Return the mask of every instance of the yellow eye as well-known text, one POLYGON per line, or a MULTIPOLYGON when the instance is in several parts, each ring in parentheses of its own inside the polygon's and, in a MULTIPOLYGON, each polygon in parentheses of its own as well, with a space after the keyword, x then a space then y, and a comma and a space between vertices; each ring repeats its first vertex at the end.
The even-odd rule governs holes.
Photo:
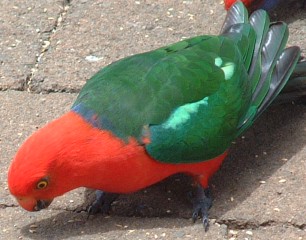
POLYGON ((42 180, 38 182, 36 186, 38 190, 39 189, 43 189, 47 187, 48 185, 48 184, 47 180, 42 180))

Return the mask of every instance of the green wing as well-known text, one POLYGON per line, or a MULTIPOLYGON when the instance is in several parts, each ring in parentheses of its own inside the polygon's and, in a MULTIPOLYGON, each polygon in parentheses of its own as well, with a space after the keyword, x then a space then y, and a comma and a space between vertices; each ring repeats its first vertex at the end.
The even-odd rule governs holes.
POLYGON ((92 110, 111 125, 111 130, 117 135, 124 138, 130 136, 141 137, 143 127, 149 125, 155 125, 163 123, 175 109, 185 104, 199 101, 206 97, 218 91, 225 80, 224 75, 224 64, 229 61, 233 62, 232 58, 235 57, 235 46, 229 40, 222 37, 200 36, 165 47, 154 51, 132 56, 121 60, 110 65, 104 68, 85 84, 74 105, 75 107, 80 103, 88 109, 92 110), (221 60, 219 53, 222 48, 227 44, 232 47, 221 60))
POLYGON ((182 41, 172 45, 149 52, 132 56, 116 62, 102 69, 86 83, 72 108, 95 126, 111 131, 119 137, 126 140, 130 137, 136 137, 141 144, 144 137, 150 136, 150 142, 145 145, 147 152, 155 159, 164 162, 176 163, 201 161, 210 159, 224 152, 230 145, 231 141, 250 126, 264 107, 270 103, 287 80, 298 56, 298 50, 283 52, 284 44, 286 40, 286 26, 281 25, 280 30, 266 31, 267 15, 252 17, 263 27, 255 28, 249 23, 246 10, 242 4, 238 3, 229 13, 220 36, 201 36, 182 41), (271 51, 262 51, 269 45, 265 39, 268 34, 277 41, 279 47, 273 47, 271 51), (278 84, 277 91, 269 87, 273 81, 278 84), (284 59, 277 62, 281 55, 285 55, 284 59), (286 70, 281 70, 283 65, 287 65, 286 70), (254 53, 255 48, 259 49, 254 53))

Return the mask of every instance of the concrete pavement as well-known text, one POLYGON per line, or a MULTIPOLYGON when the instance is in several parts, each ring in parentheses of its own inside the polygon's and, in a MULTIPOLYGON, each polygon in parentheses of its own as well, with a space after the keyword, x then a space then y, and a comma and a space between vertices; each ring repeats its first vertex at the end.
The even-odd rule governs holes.
MULTIPOLYGON (((0 11, 0 105, 1 122, 0 149, 1 154, 0 167, 0 239, 306 239, 306 119, 306 107, 301 105, 284 105, 270 108, 247 134, 234 144, 230 155, 222 168, 212 180, 214 203, 211 213, 212 223, 209 232, 205 233, 200 223, 191 224, 191 205, 186 195, 189 188, 188 179, 182 176, 176 176, 141 192, 121 197, 115 204, 111 216, 96 216, 86 220, 87 215, 84 211, 93 193, 84 189, 76 190, 55 200, 48 209, 37 213, 28 213, 21 209, 9 194, 6 181, 7 168, 14 154, 24 139, 37 129, 68 110, 85 81, 103 66, 122 57, 156 48, 191 36, 203 34, 217 34, 224 18, 225 14, 221 1, 208 0, 204 1, 95 1, 91 0, 69 1, 60 0, 52 1, 14 1, 2 0, 0 11)), ((275 10, 272 14, 273 19, 288 21, 291 36, 288 44, 298 44, 306 54, 306 11, 298 8, 299 1, 289 1, 283 7, 275 10)))

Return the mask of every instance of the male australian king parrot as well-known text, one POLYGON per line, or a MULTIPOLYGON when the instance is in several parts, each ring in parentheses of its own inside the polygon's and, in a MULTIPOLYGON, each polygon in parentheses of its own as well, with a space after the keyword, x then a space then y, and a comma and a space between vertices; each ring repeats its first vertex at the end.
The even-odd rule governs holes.
MULTIPOLYGON (((228 12, 220 34, 216 36, 206 35, 194 37, 156 50, 128 57, 108 65, 87 81, 69 112, 37 131, 25 141, 12 161, 8 174, 9 190, 23 208, 30 211, 37 211, 47 207, 54 198, 81 186, 99 190, 95 201, 89 209, 89 213, 106 212, 118 194, 130 193, 144 188, 160 181, 173 174, 185 173, 194 177, 195 187, 193 213, 192 217, 194 221, 201 215, 206 230, 208 225, 208 211, 212 203, 208 188, 208 180, 219 168, 227 154, 232 142, 251 126, 255 120, 271 103, 283 89, 299 59, 300 51, 298 47, 285 48, 288 36, 287 24, 281 22, 271 23, 265 10, 258 10, 249 17, 246 9, 242 3, 238 1, 228 12)), ((287 93, 292 95, 290 88, 287 93)))

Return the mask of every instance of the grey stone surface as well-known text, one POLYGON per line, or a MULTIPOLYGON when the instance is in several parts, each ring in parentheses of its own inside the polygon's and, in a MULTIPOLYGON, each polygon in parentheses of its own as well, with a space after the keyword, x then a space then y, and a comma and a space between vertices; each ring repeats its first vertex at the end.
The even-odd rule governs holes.
POLYGON ((27 88, 27 82, 31 77, 32 72, 34 72, 35 66, 39 56, 44 52, 50 40, 50 36, 58 19, 58 17, 63 7, 63 3, 61 0, 29 1, 19 1, 1 0, 0 6, 0 90, 11 89, 17 89, 22 90, 27 88))
MULTIPOLYGON (((70 1, 12 1, 2 0, 0 11, 0 90, 10 90, 0 92, 0 157, 0 239, 263 239, 306 239, 306 173, 305 169, 306 149, 306 106, 284 105, 270 108, 248 132, 234 143, 230 155, 219 172, 214 176, 211 182, 215 204, 211 210, 211 227, 208 233, 204 232, 200 222, 193 225, 190 220, 191 206, 186 193, 190 190, 190 180, 180 175, 171 178, 161 183, 134 194, 121 196, 115 203, 110 217, 98 216, 87 218, 85 210, 93 197, 92 190, 78 189, 57 198, 47 210, 36 213, 24 212, 9 194, 6 181, 9 164, 19 146, 35 130, 68 110, 77 95, 67 92, 78 92, 87 79, 102 67, 122 57, 160 47, 187 37, 203 34, 217 34, 225 15, 221 1, 208 0, 164 1, 92 1, 86 0, 70 1), (25 90, 20 92, 12 89, 25 90)), ((274 20, 284 20, 289 23, 290 34, 289 45, 298 44, 305 53, 306 47, 306 11, 300 10, 298 1, 289 1, 271 13, 274 20)))
POLYGON ((100 1, 82 1, 78 4, 72 3, 64 17, 62 25, 53 36, 48 53, 44 55, 39 65, 39 70, 34 76, 30 86, 31 91, 39 92, 62 91, 74 92, 79 90, 86 80, 102 67, 123 57, 157 48, 180 40, 184 38, 205 33, 217 34, 225 15, 224 11, 218 1, 113 1, 100 1))

